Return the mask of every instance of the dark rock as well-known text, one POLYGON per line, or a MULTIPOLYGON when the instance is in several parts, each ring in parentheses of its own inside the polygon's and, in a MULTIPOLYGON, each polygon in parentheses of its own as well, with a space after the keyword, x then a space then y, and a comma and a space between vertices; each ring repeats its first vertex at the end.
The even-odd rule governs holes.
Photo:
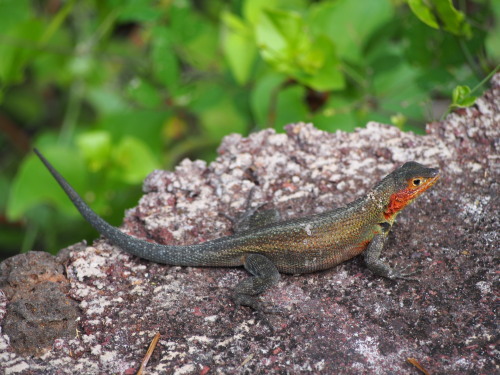
POLYGON ((52 348, 55 338, 74 337, 77 327, 76 320, 78 316, 78 305, 75 301, 70 299, 62 292, 58 283, 48 282, 35 285, 23 298, 19 298, 7 304, 7 313, 3 327, 5 334, 9 336, 12 347, 21 355, 41 355, 52 348))
POLYGON ((74 336, 77 327, 76 318, 80 315, 77 303, 66 295, 69 290, 69 283, 63 274, 64 268, 59 259, 45 252, 30 252, 11 257, 0 264, 0 287, 9 302, 6 306, 6 312, 3 324, 3 330, 10 339, 10 344, 15 351, 22 355, 41 355, 51 349, 56 338, 74 336))
POLYGON ((49 282, 68 282, 63 275, 64 267, 55 257, 48 253, 39 251, 33 251, 26 254, 20 254, 7 259, 0 264, 0 287, 5 293, 8 299, 12 301, 17 299, 19 295, 23 296, 35 286, 40 283, 49 282))

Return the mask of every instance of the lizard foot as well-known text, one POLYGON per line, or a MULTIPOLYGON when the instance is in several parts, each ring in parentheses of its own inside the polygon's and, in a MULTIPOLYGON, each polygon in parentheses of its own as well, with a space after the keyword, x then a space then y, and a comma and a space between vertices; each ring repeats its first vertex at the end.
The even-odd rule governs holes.
POLYGON ((232 315, 234 319, 234 317, 241 306, 246 306, 251 308, 254 312, 260 321, 262 321, 272 333, 276 332, 268 317, 268 315, 277 314, 284 315, 284 311, 274 306, 270 306, 261 302, 258 298, 247 295, 237 294, 233 296, 233 302, 235 303, 235 307, 234 311, 232 315))
POLYGON ((419 272, 415 271, 411 272, 407 272, 407 271, 410 267, 409 266, 401 268, 396 265, 396 267, 391 269, 387 277, 388 278, 392 280, 401 279, 409 281, 420 281, 416 278, 411 276, 418 274, 417 273, 419 272))

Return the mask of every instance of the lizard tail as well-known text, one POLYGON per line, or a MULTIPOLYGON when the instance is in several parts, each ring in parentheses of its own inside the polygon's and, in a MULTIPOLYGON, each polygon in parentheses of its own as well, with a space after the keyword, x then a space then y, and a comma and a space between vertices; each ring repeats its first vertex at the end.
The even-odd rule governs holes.
POLYGON ((139 239, 124 233, 104 220, 87 205, 81 197, 65 179, 37 149, 33 150, 65 192, 71 201, 88 223, 92 225, 99 233, 105 237, 113 244, 119 247, 123 250, 133 255, 158 263, 182 266, 234 266, 230 260, 228 264, 219 264, 222 259, 220 252, 213 242, 209 241, 204 243, 184 246, 166 245, 162 245, 139 239), (213 259, 219 259, 216 265, 213 259), (214 257, 215 252, 219 252, 218 256, 214 257))

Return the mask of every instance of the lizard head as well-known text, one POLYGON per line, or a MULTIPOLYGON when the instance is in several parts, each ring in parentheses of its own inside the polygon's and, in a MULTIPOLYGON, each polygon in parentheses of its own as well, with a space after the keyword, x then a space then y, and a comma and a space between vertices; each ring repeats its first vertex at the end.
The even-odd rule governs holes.
POLYGON ((405 207, 429 188, 439 179, 439 169, 435 168, 429 168, 414 161, 406 163, 391 173, 385 178, 392 180, 393 192, 390 197, 389 202, 384 212, 384 216, 388 220, 394 219, 397 214, 405 207))

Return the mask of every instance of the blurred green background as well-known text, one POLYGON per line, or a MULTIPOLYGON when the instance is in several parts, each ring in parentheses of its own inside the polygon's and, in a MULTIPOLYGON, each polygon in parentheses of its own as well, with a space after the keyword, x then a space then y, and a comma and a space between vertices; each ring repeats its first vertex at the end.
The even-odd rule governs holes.
POLYGON ((270 127, 282 132, 284 124, 301 121, 313 122, 320 129, 350 131, 372 120, 396 125, 402 129, 423 133, 425 122, 437 120, 450 109, 471 105, 485 88, 500 59, 500 1, 407 0, 332 1, 278 0, 0 0, 0 258, 32 249, 54 252, 81 239, 96 237, 32 153, 34 145, 42 150, 98 213, 115 225, 120 225, 126 208, 135 206, 141 194, 141 182, 154 168, 172 168, 183 157, 213 159, 222 136, 235 132, 244 134, 270 127))

